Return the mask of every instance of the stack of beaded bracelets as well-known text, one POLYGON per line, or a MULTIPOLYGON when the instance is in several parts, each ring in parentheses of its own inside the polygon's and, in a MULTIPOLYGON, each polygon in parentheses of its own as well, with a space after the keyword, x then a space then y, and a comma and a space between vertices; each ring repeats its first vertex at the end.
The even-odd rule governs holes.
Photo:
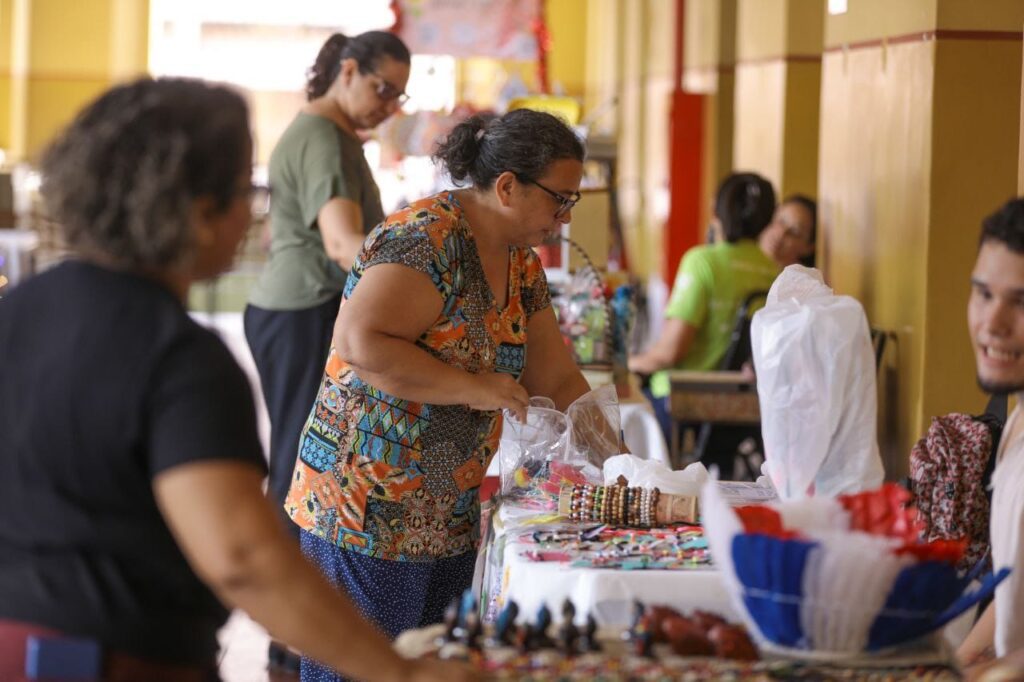
POLYGON ((658 488, 629 487, 617 485, 609 486, 575 485, 571 488, 569 500, 569 520, 580 522, 592 522, 623 526, 633 526, 650 527, 656 524, 655 512, 660 492, 658 488))

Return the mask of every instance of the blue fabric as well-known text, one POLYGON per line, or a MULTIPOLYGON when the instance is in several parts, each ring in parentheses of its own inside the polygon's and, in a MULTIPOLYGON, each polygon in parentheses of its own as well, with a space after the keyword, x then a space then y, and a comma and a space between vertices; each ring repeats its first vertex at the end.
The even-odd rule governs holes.
POLYGON ((655 397, 648 386, 640 390, 650 403, 666 443, 666 447, 671 447, 671 438, 672 420, 668 408, 668 399, 664 397, 655 397))
POLYGON ((868 649, 874 650, 914 639, 932 630, 935 617, 955 601, 966 585, 958 577, 954 566, 945 562, 927 561, 903 568, 894 582, 893 587, 881 612, 872 625, 869 635, 868 649))
POLYGON ((804 570, 809 552, 816 547, 817 543, 794 540, 784 540, 760 534, 740 534, 733 539, 732 556, 737 576, 744 589, 743 599, 751 616, 764 636, 770 641, 786 646, 800 646, 805 638, 800 618, 800 604, 804 570))
MULTIPOLYGON (((471 586, 476 560, 475 551, 431 562, 413 562, 384 560, 342 549, 306 531, 301 531, 300 540, 303 554, 312 560, 333 585, 345 591, 363 615, 391 639, 406 630, 441 622, 447 605, 471 586)), ((307 658, 302 658, 300 678, 302 682, 338 682, 344 679, 331 669, 307 658)))

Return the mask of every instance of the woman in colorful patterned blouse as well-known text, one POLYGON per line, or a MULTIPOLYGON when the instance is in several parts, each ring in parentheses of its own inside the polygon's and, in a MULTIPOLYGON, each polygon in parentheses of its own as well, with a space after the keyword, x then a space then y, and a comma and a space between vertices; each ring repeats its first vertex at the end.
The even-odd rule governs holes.
MULTIPOLYGON (((531 247, 558 234, 578 199, 584 148, 571 129, 553 115, 518 109, 490 122, 476 116, 457 126, 435 154, 457 185, 469 181, 472 186, 427 197, 390 216, 368 236, 348 279, 320 392, 303 432, 286 511, 302 531, 302 547, 332 580, 343 586, 388 635, 441 620, 445 603, 470 585, 479 535, 479 486, 500 438, 503 408, 524 419, 530 396, 548 396, 562 410, 589 388, 564 345, 550 303, 544 271, 531 247)), ((315 663, 303 659, 303 679, 331 679, 314 673, 315 663)))

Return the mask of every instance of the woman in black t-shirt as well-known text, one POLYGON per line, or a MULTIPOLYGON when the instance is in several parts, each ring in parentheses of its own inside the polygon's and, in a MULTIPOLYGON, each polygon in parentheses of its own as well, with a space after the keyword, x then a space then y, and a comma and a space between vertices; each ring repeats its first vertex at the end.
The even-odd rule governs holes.
POLYGON ((412 663, 400 659, 346 598, 331 587, 287 539, 261 489, 266 469, 256 436, 253 401, 245 377, 220 340, 191 321, 183 305, 191 283, 226 271, 249 224, 251 143, 245 103, 235 92, 197 81, 144 79, 111 89, 83 111, 50 149, 44 161, 44 195, 76 257, 16 287, 0 306, 0 680, 24 679, 27 640, 33 636, 86 639, 85 651, 102 654, 102 664, 92 677, 105 680, 216 680, 216 632, 228 615, 222 604, 242 608, 278 638, 353 677, 370 680, 464 680, 471 676, 464 668, 438 662, 412 663))

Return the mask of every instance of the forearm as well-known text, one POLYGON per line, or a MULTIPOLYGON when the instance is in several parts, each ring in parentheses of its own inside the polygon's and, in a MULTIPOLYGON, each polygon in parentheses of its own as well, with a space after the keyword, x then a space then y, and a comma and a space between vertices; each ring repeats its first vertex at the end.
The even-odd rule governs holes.
POLYGON ((578 398, 591 390, 590 386, 587 382, 582 373, 573 365, 573 372, 568 373, 563 380, 558 382, 557 387, 552 393, 554 395, 547 396, 554 402, 557 409, 563 412, 578 398))
POLYGON ((957 651, 957 657, 962 666, 969 666, 994 656, 995 604, 991 602, 968 634, 957 651))
POLYGON ((661 370, 673 368, 678 362, 672 349, 657 341, 653 346, 646 351, 630 358, 629 362, 629 366, 632 371, 646 374, 650 374, 661 370))
POLYGON ((392 649, 386 638, 364 620, 350 600, 333 588, 313 566, 303 559, 282 534, 247 550, 250 554, 233 578, 213 586, 224 602, 242 609, 264 626, 273 637, 299 649, 305 655, 332 667, 350 677, 365 680, 402 680, 408 678, 407 664, 392 649))
POLYGON ((379 333, 369 333, 339 345, 339 351, 346 362, 351 365, 362 380, 378 389, 403 400, 440 405, 467 404, 471 402, 472 375, 464 370, 444 363, 416 344, 407 340, 379 333))
POLYGON ((335 262, 346 271, 350 271, 361 248, 365 238, 362 234, 345 231, 336 234, 324 235, 324 248, 329 258, 335 262))

